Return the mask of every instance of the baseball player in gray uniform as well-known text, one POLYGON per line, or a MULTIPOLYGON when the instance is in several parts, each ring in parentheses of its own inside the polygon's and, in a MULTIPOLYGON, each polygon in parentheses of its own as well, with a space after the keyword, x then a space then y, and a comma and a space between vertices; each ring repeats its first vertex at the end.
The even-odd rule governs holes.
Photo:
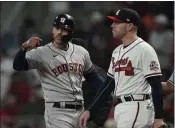
POLYGON ((166 81, 168 82, 162 82, 162 84, 164 95, 167 95, 173 92, 174 90, 174 72, 173 72, 170 78, 168 78, 170 79, 166 81))
POLYGON ((92 65, 88 51, 83 48, 83 47, 76 45, 71 42, 75 31, 75 25, 73 17, 67 14, 62 14, 55 17, 53 28, 52 32, 54 41, 44 46, 39 46, 41 39, 37 37, 33 37, 28 40, 22 44, 22 48, 18 51, 14 59, 13 68, 18 71, 21 71, 33 69, 37 69, 38 73, 39 73, 45 101, 45 120, 47 128, 79 128, 78 124, 79 118, 83 111, 83 103, 82 80, 83 76, 88 81, 93 81, 95 86, 102 85, 103 79, 98 73, 92 65))
POLYGON ((174 71, 171 76, 167 82, 167 84, 171 84, 169 85, 173 86, 174 89, 174 71))

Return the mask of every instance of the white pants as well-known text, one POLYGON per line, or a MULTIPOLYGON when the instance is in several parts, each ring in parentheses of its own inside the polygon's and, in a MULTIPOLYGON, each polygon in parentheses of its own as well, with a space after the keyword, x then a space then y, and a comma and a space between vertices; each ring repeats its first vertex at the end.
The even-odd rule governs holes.
POLYGON ((114 113, 114 118, 117 124, 117 128, 151 128, 153 127, 154 119, 154 111, 153 107, 150 107, 149 102, 150 104, 150 100, 145 100, 147 101, 133 101, 121 103, 117 105, 116 105, 114 113))
POLYGON ((45 113, 44 117, 45 117, 46 128, 79 128, 79 119, 84 110, 83 109, 83 108, 79 110, 63 108, 59 108, 53 107, 53 103, 45 103, 45 113))

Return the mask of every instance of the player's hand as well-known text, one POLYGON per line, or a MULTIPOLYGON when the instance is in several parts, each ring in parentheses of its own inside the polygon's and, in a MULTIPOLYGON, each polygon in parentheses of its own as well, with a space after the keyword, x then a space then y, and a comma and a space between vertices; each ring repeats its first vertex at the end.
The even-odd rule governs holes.
POLYGON ((35 48, 39 46, 41 41, 43 40, 38 37, 31 37, 31 38, 22 44, 22 49, 25 50, 29 50, 35 48))
POLYGON ((88 128, 86 126, 87 122, 90 117, 90 112, 88 111, 86 111, 81 115, 79 123, 80 128, 88 128))
POLYGON ((164 123, 163 119, 155 119, 154 122, 154 128, 168 128, 168 126, 164 123))

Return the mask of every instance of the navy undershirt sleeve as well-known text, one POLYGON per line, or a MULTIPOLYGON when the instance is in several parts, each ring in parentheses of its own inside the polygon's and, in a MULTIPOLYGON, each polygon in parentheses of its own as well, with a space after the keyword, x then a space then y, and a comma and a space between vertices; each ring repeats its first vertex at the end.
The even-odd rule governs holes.
POLYGON ((24 51, 21 49, 16 53, 13 63, 13 69, 17 71, 28 70, 28 62, 26 58, 25 59, 26 51, 24 51))

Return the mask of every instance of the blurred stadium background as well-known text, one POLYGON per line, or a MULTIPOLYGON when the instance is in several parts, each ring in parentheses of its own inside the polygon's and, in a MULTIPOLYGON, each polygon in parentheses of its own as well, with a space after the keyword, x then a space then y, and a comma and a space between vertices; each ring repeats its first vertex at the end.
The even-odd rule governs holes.
MULTIPOLYGON (((123 2, 119 1, 111 2, 45 2, 30 2, 24 1, 22 2, 1 2, 0 5, 1 13, 0 17, 1 31, 0 41, 1 55, 0 61, 1 65, 1 102, 0 106, 1 122, 1 128, 45 128, 43 115, 44 109, 44 102, 42 96, 42 90, 40 85, 38 76, 35 70, 32 70, 28 72, 15 72, 12 67, 13 59, 16 51, 18 50, 22 43, 32 36, 40 36, 43 40, 42 45, 49 43, 51 40, 52 23, 56 15, 62 13, 70 13, 76 20, 76 37, 84 39, 91 56, 93 62, 107 71, 113 49, 121 43, 120 40, 112 39, 111 28, 111 21, 107 20, 105 15, 113 14, 118 9, 122 7, 128 7, 136 10, 141 15, 142 23, 139 32, 139 36, 141 37, 153 46, 157 52, 161 65, 163 75, 162 77, 162 81, 166 81, 170 76, 174 68, 174 2, 132 2, 123 2)), ((170 126, 172 128, 174 127, 174 98, 173 93, 165 98, 164 107, 164 116, 166 121, 170 126)), ((106 122, 109 128, 113 128, 113 109, 111 109, 108 122, 106 122)))

